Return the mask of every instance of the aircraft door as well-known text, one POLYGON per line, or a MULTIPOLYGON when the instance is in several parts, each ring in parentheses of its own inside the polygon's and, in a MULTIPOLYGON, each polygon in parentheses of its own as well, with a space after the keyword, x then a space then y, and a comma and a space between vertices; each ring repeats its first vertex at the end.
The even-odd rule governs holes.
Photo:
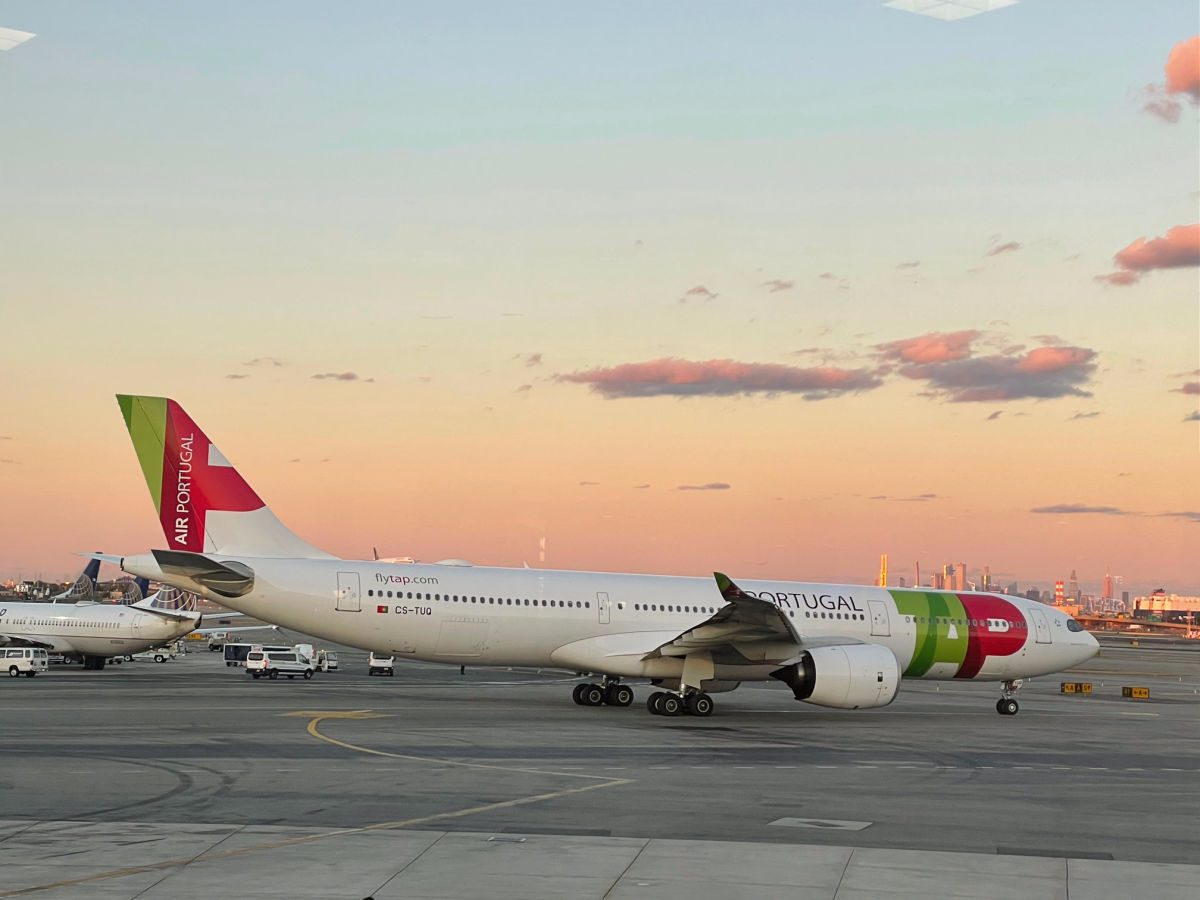
POLYGON ((1051 643, 1051 638, 1049 625, 1044 613, 1040 610, 1032 609, 1029 614, 1033 620, 1036 636, 1036 643, 1051 643))
POLYGON ((871 636, 890 636, 890 619, 888 609, 886 603, 871 599, 868 603, 871 615, 871 636))
POLYGON ((339 611, 346 611, 361 612, 361 593, 360 578, 359 573, 337 572, 337 584, 335 609, 339 611))
POLYGON ((611 615, 609 595, 605 592, 596 592, 598 616, 599 624, 609 624, 611 615))

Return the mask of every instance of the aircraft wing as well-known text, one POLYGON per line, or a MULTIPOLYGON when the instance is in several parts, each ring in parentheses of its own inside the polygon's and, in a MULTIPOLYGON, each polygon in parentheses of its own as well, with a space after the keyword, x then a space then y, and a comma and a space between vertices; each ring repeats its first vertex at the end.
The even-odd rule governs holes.
MULTIPOLYGON (((52 636, 47 636, 47 640, 39 640, 22 635, 0 633, 0 646, 42 648, 48 651, 60 652, 64 649, 61 641, 56 641, 52 636)), ((64 648, 69 652, 71 647, 64 648)))
POLYGON ((203 635, 218 634, 227 634, 243 632, 269 630, 272 631, 279 631, 278 626, 263 624, 265 625, 251 626, 228 627, 216 626, 212 627, 195 629, 192 633, 203 635))
POLYGON ((805 640, 780 608, 769 602, 746 593, 727 576, 717 571, 714 576, 726 605, 720 608, 708 619, 644 654, 645 659, 657 657, 680 657, 703 651, 718 651, 740 645, 762 642, 779 643, 789 642, 808 647, 862 643, 858 639, 849 637, 836 637, 805 640))

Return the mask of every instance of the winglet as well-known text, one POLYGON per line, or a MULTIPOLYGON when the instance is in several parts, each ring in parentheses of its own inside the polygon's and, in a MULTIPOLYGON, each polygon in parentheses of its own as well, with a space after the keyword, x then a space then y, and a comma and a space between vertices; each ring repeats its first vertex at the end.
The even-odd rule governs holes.
POLYGON ((750 598, 750 595, 746 593, 739 587, 726 575, 720 572, 714 572, 715 579, 722 596, 727 602, 731 602, 736 599, 745 598, 750 598))

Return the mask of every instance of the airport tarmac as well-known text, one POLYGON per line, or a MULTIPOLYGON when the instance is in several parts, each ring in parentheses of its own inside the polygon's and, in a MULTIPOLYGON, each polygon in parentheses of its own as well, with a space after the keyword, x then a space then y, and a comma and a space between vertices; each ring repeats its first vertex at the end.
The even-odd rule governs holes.
POLYGON ((573 679, 554 673, 491 671, 402 663, 394 678, 366 676, 365 653, 341 651, 342 670, 306 680, 254 681, 203 650, 162 665, 142 661, 92 673, 57 665, 44 677, 0 680, 0 897, 13 890, 44 897, 182 897, 234 890, 242 897, 648 896, 730 897, 1055 896, 1091 897, 1200 895, 1200 655, 1183 650, 1107 647, 1077 673, 1035 680, 1022 691, 1018 717, 997 716, 995 685, 905 682, 897 702, 880 711, 833 711, 796 703, 782 685, 751 685, 716 697, 717 713, 709 719, 653 717, 639 704, 627 709, 577 707, 569 699, 573 679), (1060 680, 1090 680, 1091 696, 1061 696, 1060 680), (1121 685, 1149 686, 1150 701, 1122 699, 1121 685))

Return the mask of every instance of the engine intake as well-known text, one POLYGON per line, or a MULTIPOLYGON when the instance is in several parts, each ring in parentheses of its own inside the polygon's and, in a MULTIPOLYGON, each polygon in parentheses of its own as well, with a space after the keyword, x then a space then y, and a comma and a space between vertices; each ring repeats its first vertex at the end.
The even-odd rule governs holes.
POLYGON ((782 681, 792 689, 797 700, 831 708, 850 709, 883 707, 890 704, 898 693, 901 673, 898 661, 889 648, 875 644, 854 644, 812 648, 797 660, 772 673, 772 677, 782 681))

